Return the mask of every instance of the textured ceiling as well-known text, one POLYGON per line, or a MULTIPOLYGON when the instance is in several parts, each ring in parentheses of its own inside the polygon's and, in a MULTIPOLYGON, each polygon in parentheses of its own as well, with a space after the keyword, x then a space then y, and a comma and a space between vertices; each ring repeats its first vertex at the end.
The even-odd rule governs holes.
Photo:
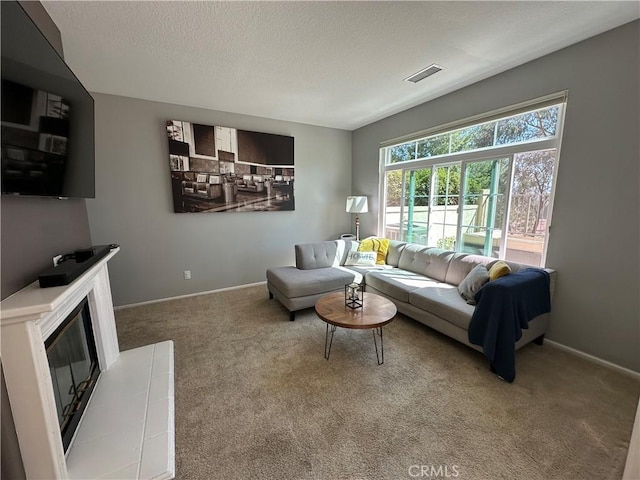
POLYGON ((640 17, 640 2, 524 2, 376 2, 281 2, 237 1, 233 2, 95 1, 84 2, 48 1, 42 2, 62 33, 66 60, 85 86, 91 91, 352 130, 640 17), (443 66, 444 70, 415 85, 402 80, 433 62, 443 66))

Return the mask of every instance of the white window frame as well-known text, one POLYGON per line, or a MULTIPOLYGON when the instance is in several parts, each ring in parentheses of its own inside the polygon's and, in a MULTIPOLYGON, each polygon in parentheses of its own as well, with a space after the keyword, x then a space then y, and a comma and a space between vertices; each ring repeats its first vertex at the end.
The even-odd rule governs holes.
MULTIPOLYGON (((406 173, 411 170, 431 169, 431 192, 433 192, 433 169, 439 166, 460 165, 461 171, 456 240, 456 246, 461 245, 462 198, 467 164, 475 162, 507 158, 509 166, 505 208, 502 228, 507 229, 511 206, 511 193, 514 171, 513 164, 515 154, 534 151, 555 149, 556 153, 553 178, 550 194, 548 219, 540 264, 545 265, 552 223, 552 216, 565 115, 568 95, 566 91, 538 99, 445 125, 381 144, 379 151, 379 197, 378 235, 384 235, 386 224, 386 209, 387 173, 396 170, 402 171, 400 213, 400 222, 402 226, 405 211, 406 195, 406 173), (470 151, 459 152, 393 163, 387 161, 393 147, 425 138, 496 120, 547 107, 554 105, 559 105, 556 131, 553 136, 535 139, 523 142, 482 148, 470 151)), ((508 235, 503 234, 500 239, 499 258, 505 259, 506 243, 508 235)), ((428 218, 431 224, 431 211, 428 218)))

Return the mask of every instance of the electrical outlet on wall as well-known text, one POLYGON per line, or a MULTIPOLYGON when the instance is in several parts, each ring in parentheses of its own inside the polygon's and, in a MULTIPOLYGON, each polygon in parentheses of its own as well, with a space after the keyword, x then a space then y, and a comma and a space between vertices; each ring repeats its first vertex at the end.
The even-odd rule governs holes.
POLYGON ((190 280, 191 278, 191 271, 189 270, 185 270, 184 273, 184 279, 186 280, 190 280))

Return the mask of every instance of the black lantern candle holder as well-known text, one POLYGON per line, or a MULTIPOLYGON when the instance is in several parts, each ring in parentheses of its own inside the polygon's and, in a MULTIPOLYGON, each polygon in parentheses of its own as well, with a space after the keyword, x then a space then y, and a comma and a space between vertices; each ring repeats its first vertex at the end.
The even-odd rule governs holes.
POLYGON ((363 307, 364 295, 364 284, 363 285, 355 282, 345 285, 345 306, 350 308, 355 309, 363 307))

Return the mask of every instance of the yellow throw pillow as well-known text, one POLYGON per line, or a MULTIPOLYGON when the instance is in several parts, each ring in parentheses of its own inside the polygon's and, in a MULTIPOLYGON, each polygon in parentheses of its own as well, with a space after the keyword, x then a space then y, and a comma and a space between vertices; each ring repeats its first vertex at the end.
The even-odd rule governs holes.
POLYGON ((377 252, 376 264, 380 265, 384 265, 386 262, 386 257, 388 252, 389 246, 389 239, 371 237, 361 241, 357 251, 365 252, 369 252, 373 251, 377 252))
POLYGON ((497 261, 489 270, 489 277, 490 281, 495 280, 510 273, 511 273, 511 269, 508 264, 503 261, 497 261))

